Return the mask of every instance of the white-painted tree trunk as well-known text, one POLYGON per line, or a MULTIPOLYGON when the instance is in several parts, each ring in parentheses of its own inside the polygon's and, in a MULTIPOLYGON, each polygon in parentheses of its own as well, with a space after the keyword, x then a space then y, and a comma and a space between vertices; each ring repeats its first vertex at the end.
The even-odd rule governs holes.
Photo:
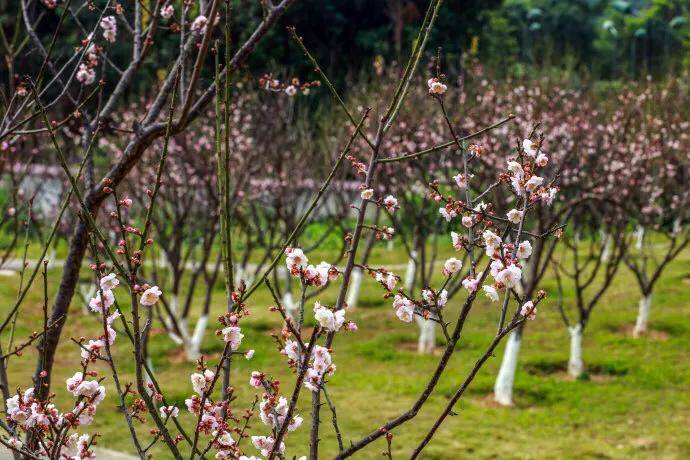
POLYGON ((410 256, 407 266, 405 276, 405 288, 408 292, 412 290, 414 283, 416 275, 416 264, 415 260, 417 255, 416 251, 412 250, 410 256))
POLYGON ((198 359, 201 355, 200 349, 202 344, 204 335, 208 324, 208 315, 203 315, 198 318, 192 337, 187 341, 186 351, 187 357, 190 361, 194 361, 198 359))
POLYGON ((515 290, 521 297, 525 295, 526 286, 528 286, 533 267, 536 259, 533 256, 523 262, 522 276, 520 282, 515 286, 515 290))
MULTIPOLYGON (((427 354, 432 353, 435 347, 435 337, 436 331, 435 326, 435 322, 431 320, 426 320, 420 317, 415 317, 419 329, 418 344, 418 353, 423 354, 427 354)), ((405 279, 405 288, 410 294, 413 289, 417 271, 417 266, 415 259, 417 255, 416 251, 412 251, 406 268, 405 279)))
POLYGON ((178 327, 182 336, 182 338, 185 342, 189 342, 191 338, 190 336, 188 318, 181 318, 178 322, 178 327))
POLYGON ((295 322, 298 320, 299 310, 299 306, 295 301, 294 303, 293 297, 291 292, 284 292, 282 299, 283 305, 286 311, 287 316, 295 322))
POLYGON ((357 307, 359 296, 361 291, 361 287, 363 279, 363 272, 361 268, 355 267, 352 271, 350 283, 348 290, 346 302, 349 307, 353 308, 357 307))
MULTIPOLYGON (((165 323, 167 331, 169 336, 177 345, 181 345, 185 343, 185 338, 180 336, 176 333, 172 318, 165 316, 165 323)), ((171 294, 169 298, 169 304, 168 304, 171 314, 173 318, 177 318, 178 306, 178 298, 177 294, 171 294)))
POLYGON ((158 254, 157 267, 166 267, 168 263, 167 260, 167 256, 166 256, 164 251, 160 251, 158 254))
POLYGON ((568 363, 568 372, 572 377, 577 378, 583 374, 584 370, 584 365, 582 355, 582 339, 583 333, 581 324, 576 325, 568 328, 570 336, 570 355, 568 363))
POLYGON ((643 226, 639 225, 638 225, 635 232, 636 240, 636 249, 641 251, 643 244, 645 232, 645 228, 643 226))
POLYGON ((674 219, 672 231, 674 235, 677 235, 681 230, 681 222, 680 218, 675 218, 677 219, 674 219))
POLYGON ((494 398, 497 403, 505 406, 509 406, 513 404, 512 396, 515 376, 521 341, 521 335, 517 330, 513 330, 510 335, 504 353, 503 358, 499 372, 495 382, 494 391, 494 398))
POLYGON ((392 251, 394 248, 394 244, 392 239, 391 239, 387 241, 387 243, 386 247, 388 251, 392 251))
POLYGON ((648 324, 648 320, 652 302, 652 297, 651 293, 640 298, 639 305, 638 314, 635 326, 633 332, 633 337, 639 337, 643 335, 647 332, 648 324))
POLYGON ((418 353, 423 354, 431 354, 435 348, 436 336, 436 331, 435 322, 431 320, 426 320, 416 315, 416 321, 420 330, 418 341, 418 353))
POLYGON ((606 233, 602 236, 604 244, 600 260, 605 263, 609 262, 610 258, 611 251, 611 247, 612 239, 610 234, 606 233))

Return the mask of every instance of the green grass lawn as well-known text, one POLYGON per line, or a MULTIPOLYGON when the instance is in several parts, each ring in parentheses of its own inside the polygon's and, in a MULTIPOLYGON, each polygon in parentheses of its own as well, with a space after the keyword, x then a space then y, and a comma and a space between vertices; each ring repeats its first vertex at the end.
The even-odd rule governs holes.
MULTIPOLYGON (((515 408, 501 408, 492 403, 491 392, 503 347, 485 366, 456 408, 459 415, 449 418, 423 453, 423 458, 690 458, 690 317, 690 252, 685 253, 669 267, 655 292, 651 319, 652 337, 633 340, 624 330, 634 322, 638 299, 637 287, 629 271, 622 268, 616 281, 596 309, 585 334, 584 355, 590 378, 571 382, 564 374, 569 338, 555 307, 555 281, 548 277, 543 284, 550 296, 540 308, 537 320, 529 323, 523 343, 515 389, 515 408)), ((337 373, 330 379, 329 391, 337 407, 345 442, 357 439, 408 408, 424 386, 439 357, 415 354, 416 325, 400 323, 394 316, 390 300, 384 300, 375 284, 365 282, 360 307, 347 315, 359 324, 359 332, 339 334, 333 347, 337 373)), ((499 307, 482 299, 473 307, 457 352, 432 397, 416 419, 394 431, 393 456, 407 458, 494 335, 499 307)), ((263 288, 250 301, 252 315, 243 322, 244 347, 257 349, 253 361, 235 360, 233 378, 238 397, 234 406, 242 410, 255 395, 247 383, 251 370, 259 369, 283 381, 283 395, 291 392, 294 376, 277 353, 271 334, 280 328, 279 314, 269 312, 270 297, 263 288)), ((184 361, 179 348, 157 327, 151 345, 156 373, 169 399, 184 407, 184 399, 192 393, 189 375, 195 366, 184 361)), ((74 303, 58 354, 53 389, 59 407, 66 408, 71 398, 64 388, 64 379, 76 372, 79 350, 68 338, 93 337, 99 335, 100 319, 82 313, 82 306, 74 303)), ((132 451, 122 415, 116 410, 116 399, 107 368, 100 362, 96 367, 105 378, 109 395, 100 407, 94 425, 82 431, 101 434, 100 445, 122 451, 132 451)), ((41 327, 42 288, 39 280, 23 307, 17 330, 18 340, 41 327)), ((299 408, 306 424, 287 438, 288 458, 308 453, 309 393, 304 390, 299 408)), ((10 361, 10 387, 28 387, 37 355, 33 349, 10 361)), ((132 378, 133 362, 124 334, 120 334, 116 343, 118 365, 126 381, 132 378)), ((322 458, 330 458, 337 447, 326 406, 322 412, 322 458)), ((18 277, 0 278, 0 297, 5 312, 13 305, 18 277)), ((217 357, 223 345, 210 326, 203 351, 212 358, 217 357)), ((371 263, 405 263, 402 252, 378 250, 371 263)), ((379 458, 386 442, 378 440, 355 458, 379 458)), ((215 312, 222 311, 222 285, 214 286, 215 312)), ((453 318, 464 294, 450 301, 447 319, 453 318)), ((50 293, 54 293, 61 272, 55 270, 50 273, 50 293)), ((335 292, 331 288, 321 297, 322 303, 333 303, 335 292)), ((181 420, 189 427, 194 421, 184 408, 181 420)), ((162 448, 153 452, 153 459, 170 458, 162 448)), ((258 435, 269 433, 258 420, 253 424, 258 435)), ((124 302, 127 293, 121 286, 116 293, 124 302)), ((258 453, 244 440, 247 453, 258 453)), ((444 344, 439 332, 439 347, 444 344)))

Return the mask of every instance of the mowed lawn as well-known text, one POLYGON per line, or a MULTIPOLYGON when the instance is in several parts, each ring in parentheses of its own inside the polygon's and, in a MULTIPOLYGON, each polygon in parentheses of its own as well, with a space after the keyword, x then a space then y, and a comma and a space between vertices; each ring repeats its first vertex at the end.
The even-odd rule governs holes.
MULTIPOLYGON (((639 295, 635 281, 626 267, 620 269, 618 278, 594 312, 584 339, 584 355, 590 378, 574 381, 565 376, 569 337, 555 305, 556 289, 554 278, 545 279, 543 286, 551 296, 540 308, 537 320, 529 323, 522 346, 515 388, 515 408, 497 407, 490 398, 503 347, 488 362, 456 408, 458 415, 449 418, 424 452, 423 458, 451 459, 466 458, 690 458, 690 252, 686 252, 667 269, 654 294, 650 338, 632 339, 628 332, 635 319, 639 295)), ((359 308, 347 313, 360 327, 356 333, 340 333, 335 341, 333 357, 338 369, 328 385, 346 443, 356 440, 408 408, 421 392, 439 357, 415 354, 416 326, 396 320, 389 300, 383 300, 381 290, 370 281, 365 283, 359 308)), ((407 458, 493 337, 499 307, 481 298, 470 313, 459 348, 432 397, 414 420, 394 430, 393 457, 407 458)), ((250 299, 251 316, 243 321, 243 349, 256 348, 254 360, 237 359, 233 364, 233 382, 238 397, 234 404, 238 414, 252 401, 255 392, 247 384, 251 370, 260 370, 283 381, 282 393, 289 396, 294 378, 270 335, 280 329, 280 315, 267 311, 272 302, 264 288, 250 299)), ((184 408, 184 400, 192 393, 189 376, 195 365, 184 361, 182 350, 155 324, 151 347, 156 374, 168 398, 182 408, 180 420, 191 430, 194 421, 184 408)), ((59 408, 67 408, 71 398, 64 388, 64 380, 78 369, 78 347, 68 339, 99 336, 100 319, 86 313, 76 301, 72 306, 55 367, 53 391, 59 408)), ((123 416, 119 413, 109 370, 101 362, 94 367, 105 380, 109 395, 99 408, 95 423, 79 432, 100 433, 99 444, 110 449, 132 451, 123 416)), ((16 332, 17 342, 42 326, 42 283, 40 276, 22 309, 16 332)), ((309 427, 309 392, 303 391, 299 409, 306 423, 287 438, 287 458, 307 454, 309 427)), ((32 348, 10 361, 10 387, 28 387, 38 353, 32 348)), ((126 381, 131 380, 134 362, 126 336, 121 332, 116 343, 118 366, 126 381)), ((327 406, 322 409, 321 458, 331 458, 337 447, 327 406)), ((3 318, 14 302, 19 277, 5 276, 0 279, 3 318)), ((221 340, 214 335, 216 326, 210 325, 204 344, 204 352, 214 363, 222 348, 221 340)), ((405 264, 402 251, 377 250, 371 263, 405 264)), ((357 454, 354 458, 380 458, 385 442, 380 440, 357 454)), ((214 286, 214 313, 222 312, 222 285, 214 286)), ((446 319, 455 318, 463 293, 450 302, 446 319)), ((60 269, 49 272, 50 294, 57 288, 60 269)), ((325 304, 334 302, 335 291, 331 288, 319 298, 325 304)), ((259 420, 253 421, 254 434, 270 434, 259 420)), ((152 451, 154 459, 172 458, 159 448, 152 451)), ((126 305, 126 288, 118 287, 115 295, 126 305)), ((245 451, 258 456, 258 452, 245 440, 245 451)), ((311 322, 312 301, 307 306, 307 316, 311 322)), ((6 333, 1 339, 5 348, 9 337, 6 333)), ((572 292, 566 292, 566 303, 572 299, 572 292)), ((205 290, 198 289, 199 303, 205 290)), ((444 345, 439 331, 438 346, 444 345)))

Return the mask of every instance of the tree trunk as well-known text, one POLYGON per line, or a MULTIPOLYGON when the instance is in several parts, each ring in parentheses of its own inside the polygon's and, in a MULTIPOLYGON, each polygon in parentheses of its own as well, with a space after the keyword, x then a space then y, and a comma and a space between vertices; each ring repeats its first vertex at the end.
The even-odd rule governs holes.
POLYGON ((417 251, 411 251, 406 270, 405 277, 405 288, 410 295, 414 287, 415 278, 417 272, 415 259, 417 255, 417 251))
POLYGON ((194 332, 186 347, 187 357, 189 361, 196 361, 201 355, 200 349, 202 344, 204 335, 207 327, 208 321, 208 314, 204 314, 199 317, 195 326, 194 332))
POLYGON ((602 237, 604 242, 604 246, 602 251, 600 260, 605 263, 609 262, 610 257, 611 253, 611 248, 612 238, 610 234, 609 233, 605 233, 602 237))
POLYGON ((570 355, 568 365, 568 372, 571 377, 578 378, 584 373, 584 365, 582 355, 582 343, 583 329, 581 324, 576 325, 568 328, 571 340, 570 341, 570 355))
POLYGON ((172 330, 168 333, 171 339, 177 344, 181 344, 190 340, 188 317, 184 317, 179 319, 178 323, 178 327, 180 331, 181 337, 181 341, 179 336, 172 331, 172 330))
POLYGON ((172 293, 169 297, 169 304, 170 316, 165 318, 165 322, 169 337, 178 345, 182 344, 189 341, 187 322, 186 318, 182 320, 177 320, 178 306, 179 302, 177 293, 172 293), (179 330, 182 335, 182 338, 175 332, 176 328, 174 322, 178 323, 179 330))
POLYGON ((646 333, 648 328, 648 320, 652 302, 652 294, 650 293, 643 296, 639 302, 639 307, 638 314, 635 326, 633 332, 634 337, 638 338, 646 333))
POLYGON ((349 287, 348 292, 346 303, 350 308, 354 308, 357 306, 362 284, 363 278, 363 273, 361 268, 357 267, 352 270, 351 282, 349 287))
POLYGON ((645 229, 642 225, 638 225, 635 232, 636 242, 635 246, 637 250, 641 250, 643 245, 644 237, 645 233, 645 229))
POLYGON ((61 280, 51 312, 49 323, 56 325, 47 330, 39 346, 39 357, 35 374, 33 378, 36 391, 36 398, 45 399, 49 392, 53 364, 60 336, 68 315, 69 307, 79 280, 79 273, 88 242, 88 234, 85 222, 79 220, 71 240, 69 252, 63 267, 61 280), (41 372, 45 370, 46 376, 41 378, 41 372))
POLYGON ((298 319, 299 309, 298 304, 294 302, 293 297, 291 292, 285 292, 282 299, 283 305, 286 311, 287 316, 292 319, 295 325, 298 319))
POLYGON ((673 235, 677 235, 680 231, 682 227, 681 224, 681 220, 680 218, 676 218, 673 222, 673 225, 672 229, 673 235))
POLYGON ((519 327, 512 331, 507 342, 499 372, 494 387, 494 397, 495 401, 504 406, 509 406, 513 404, 512 396, 515 376, 518 358, 521 342, 521 328, 519 327))
POLYGON ((418 341, 418 353, 423 354, 431 354, 435 348, 436 330, 434 321, 430 320, 426 320, 420 317, 415 317, 420 330, 418 341))

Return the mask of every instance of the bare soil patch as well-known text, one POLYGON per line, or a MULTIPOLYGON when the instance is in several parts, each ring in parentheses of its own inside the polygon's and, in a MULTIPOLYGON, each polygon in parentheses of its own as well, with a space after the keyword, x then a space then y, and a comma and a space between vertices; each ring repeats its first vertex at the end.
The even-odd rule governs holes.
MULTIPOLYGON (((404 352, 413 353, 417 354, 418 346, 417 342, 411 341, 405 341, 396 343, 395 347, 396 351, 400 352, 404 352)), ((441 356, 445 348, 436 346, 433 350, 431 354, 424 354, 429 356, 441 356)), ((425 356, 421 354, 420 354, 420 356, 425 356)))
MULTIPOLYGON (((638 338, 641 340, 645 340, 645 339, 657 341, 665 341, 669 339, 670 335, 667 331, 650 329, 642 336, 638 338)), ((619 328, 619 332, 627 337, 634 337, 633 333, 634 325, 628 324, 630 325, 625 325, 619 328)))
POLYGON ((535 363, 528 363, 525 367, 528 373, 539 376, 548 376, 560 381, 572 382, 578 380, 588 380, 594 382, 607 382, 627 374, 628 368, 607 364, 597 364, 585 365, 585 373, 581 376, 577 378, 570 375, 567 371, 567 364, 564 362, 537 362, 535 363))

